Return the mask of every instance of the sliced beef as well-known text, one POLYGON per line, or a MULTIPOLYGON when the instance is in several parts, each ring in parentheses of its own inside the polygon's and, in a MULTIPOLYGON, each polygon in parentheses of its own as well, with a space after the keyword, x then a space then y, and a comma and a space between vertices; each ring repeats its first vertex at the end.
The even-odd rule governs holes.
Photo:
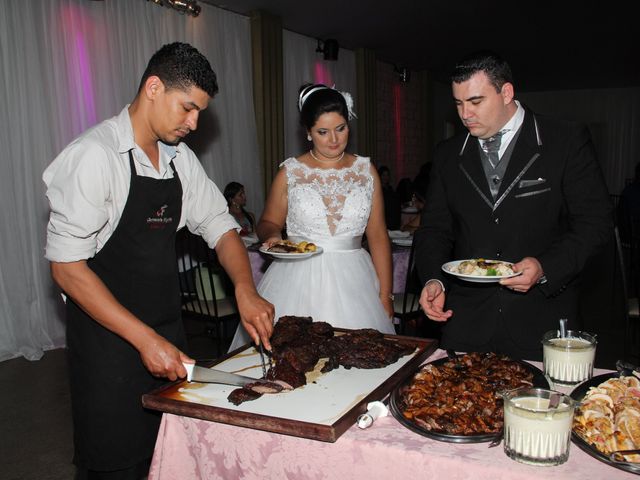
POLYGON ((249 389, 239 388, 232 391, 227 398, 232 403, 235 405, 239 405, 244 402, 254 400, 261 397, 262 394, 249 389))

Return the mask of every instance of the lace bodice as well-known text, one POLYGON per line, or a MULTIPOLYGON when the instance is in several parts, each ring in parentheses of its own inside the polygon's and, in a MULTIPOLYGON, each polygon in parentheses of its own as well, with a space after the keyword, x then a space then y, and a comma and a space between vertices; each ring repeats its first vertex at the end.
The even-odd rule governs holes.
POLYGON ((288 234, 312 239, 324 236, 340 236, 351 237, 363 235, 371 210, 373 191, 373 179, 370 172, 370 163, 368 158, 358 156, 351 167, 340 169, 320 169, 308 167, 294 158, 290 158, 281 164, 286 168, 288 187, 288 212, 286 221, 288 234))

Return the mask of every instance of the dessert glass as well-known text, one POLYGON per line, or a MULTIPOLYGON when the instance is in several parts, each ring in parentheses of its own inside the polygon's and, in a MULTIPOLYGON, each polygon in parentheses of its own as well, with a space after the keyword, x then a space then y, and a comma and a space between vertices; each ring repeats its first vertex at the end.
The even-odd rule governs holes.
POLYGON ((576 405, 575 401, 568 396, 561 393, 550 390, 536 388, 519 388, 502 394, 504 402, 504 450, 507 455, 518 462, 535 465, 550 466, 562 464, 568 460, 574 410, 576 405), (552 399, 557 400, 557 407, 552 405, 552 399))
POLYGON ((597 341, 595 337, 585 332, 568 330, 565 337, 561 337, 559 331, 548 331, 542 338, 543 352, 544 373, 557 385, 570 386, 575 385, 589 379, 592 375, 597 341))

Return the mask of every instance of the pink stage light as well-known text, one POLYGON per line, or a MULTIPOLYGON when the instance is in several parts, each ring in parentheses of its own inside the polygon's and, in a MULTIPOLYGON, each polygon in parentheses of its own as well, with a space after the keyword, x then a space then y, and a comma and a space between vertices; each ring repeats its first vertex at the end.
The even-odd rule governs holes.
POLYGON ((333 83, 331 72, 327 69, 323 61, 317 60, 314 66, 314 79, 315 83, 320 83, 332 87, 333 83))
POLYGON ((90 15, 85 12, 85 7, 78 5, 67 5, 61 9, 60 14, 61 21, 58 25, 66 40, 65 50, 67 50, 65 57, 68 82, 67 86, 69 103, 68 108, 69 122, 72 126, 73 132, 77 134, 96 124, 97 120, 93 77, 89 52, 87 47, 89 42, 87 37, 96 33, 96 27, 90 15))

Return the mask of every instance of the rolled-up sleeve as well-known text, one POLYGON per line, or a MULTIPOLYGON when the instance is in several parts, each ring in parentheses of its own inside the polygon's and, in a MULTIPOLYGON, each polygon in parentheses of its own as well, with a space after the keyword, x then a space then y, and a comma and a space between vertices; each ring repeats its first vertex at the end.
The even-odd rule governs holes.
POLYGON ((183 197, 184 201, 183 210, 187 227, 191 232, 202 236, 213 249, 222 235, 233 229, 240 231, 240 227, 233 217, 229 214, 226 200, 219 189, 207 175, 202 166, 193 153, 189 151, 186 155, 185 166, 188 170, 188 181, 182 183, 185 190, 183 197))
POLYGON ((109 219, 106 205, 109 195, 107 157, 103 148, 97 145, 85 145, 77 143, 66 148, 44 172, 43 179, 47 187, 46 195, 50 206, 50 214, 47 229, 47 240, 45 256, 48 260, 56 262, 70 262, 87 259, 94 256, 97 248, 97 235, 109 219))

